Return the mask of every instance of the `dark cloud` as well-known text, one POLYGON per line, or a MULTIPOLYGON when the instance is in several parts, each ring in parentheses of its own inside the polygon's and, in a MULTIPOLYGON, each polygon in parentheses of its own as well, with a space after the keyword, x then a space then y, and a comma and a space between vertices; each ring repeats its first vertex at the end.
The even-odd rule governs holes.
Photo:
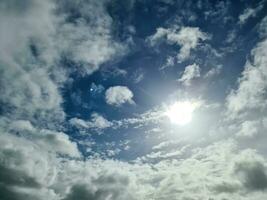
POLYGON ((231 183, 223 182, 223 183, 216 185, 210 189, 214 190, 215 193, 235 193, 241 188, 237 185, 235 185, 231 183))
POLYGON ((236 164, 235 169, 238 174, 239 174, 242 181, 245 187, 250 190, 254 191, 261 190, 265 190, 267 187, 267 181, 266 168, 262 163, 256 162, 242 162, 244 163, 240 163, 236 164))
POLYGON ((70 192, 64 200, 74 200, 78 199, 83 200, 94 200, 111 199, 122 200, 126 198, 130 200, 134 199, 129 192, 128 194, 127 191, 129 182, 127 178, 128 177, 122 177, 122 176, 118 174, 117 175, 113 174, 115 175, 107 176, 103 175, 99 177, 91 183, 93 185, 79 184, 73 185, 70 192))

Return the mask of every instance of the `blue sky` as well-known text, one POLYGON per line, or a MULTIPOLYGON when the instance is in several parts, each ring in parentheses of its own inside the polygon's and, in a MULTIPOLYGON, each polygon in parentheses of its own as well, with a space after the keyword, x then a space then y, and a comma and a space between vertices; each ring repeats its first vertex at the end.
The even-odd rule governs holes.
POLYGON ((66 0, 2 0, 0 4, 0 148, 0 190, 3 200, 41 200, 45 199, 58 200, 138 200, 188 200, 265 199, 267 195, 267 150, 266 146, 267 114, 267 4, 266 0, 252 1, 218 1, 200 0, 196 1, 160 0, 80 0, 76 1, 66 0))

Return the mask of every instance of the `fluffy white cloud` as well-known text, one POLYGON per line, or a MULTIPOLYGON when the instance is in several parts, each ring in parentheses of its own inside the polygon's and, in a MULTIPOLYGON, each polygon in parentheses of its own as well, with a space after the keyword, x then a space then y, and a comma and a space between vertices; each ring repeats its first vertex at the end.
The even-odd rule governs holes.
POLYGON ((168 42, 172 44, 176 44, 180 46, 181 47, 179 53, 177 54, 177 58, 179 62, 185 61, 185 60, 189 58, 191 50, 196 48, 199 45, 200 41, 204 41, 210 38, 209 37, 206 33, 205 33, 200 30, 196 27, 183 27, 178 30, 174 29, 158 28, 155 34, 149 37, 148 40, 150 41, 151 45, 155 45, 157 43, 161 40, 164 39, 168 42))
POLYGON ((250 59, 248 59, 244 67, 244 69, 237 83, 237 87, 231 91, 228 95, 226 99, 226 105, 225 118, 228 123, 224 126, 230 127, 228 131, 240 138, 239 139, 241 144, 249 146, 265 151, 265 134, 267 129, 266 122, 266 118, 267 106, 266 102, 267 80, 267 58, 266 60, 267 44, 266 33, 263 29, 267 30, 267 27, 265 22, 266 18, 265 17, 260 25, 260 33, 262 38, 255 46, 252 50, 250 59))
POLYGON ((69 1, 52 1, 28 0, 24 5, 17 0, 11 1, 3 0, 0 4, 0 65, 1 95, 0 100, 4 105, 4 112, 12 112, 12 116, 16 116, 15 118, 26 118, 33 121, 41 120, 44 125, 48 121, 63 120, 65 114, 61 107, 62 101, 60 90, 63 84, 68 78, 69 71, 78 71, 78 73, 89 74, 98 69, 99 65, 116 56, 121 54, 123 46, 112 39, 112 19, 106 11, 106 1, 98 1, 96 4, 91 1, 81 1, 77 2, 69 1), (75 63, 71 68, 67 69, 60 65, 62 57, 67 58, 67 60, 75 63), (74 9, 77 13, 77 19, 71 16, 74 9))
POLYGON ((49 152, 52 152, 66 155, 75 157, 79 157, 80 155, 79 151, 78 151, 76 143, 70 141, 69 136, 64 133, 46 129, 39 129, 34 127, 29 121, 23 120, 16 120, 18 121, 13 121, 9 124, 7 129, 9 133, 19 135, 19 136, 29 140, 29 141, 33 142, 41 148, 49 152))
POLYGON ((71 124, 76 127, 80 129, 93 129, 100 130, 105 129, 112 126, 112 122, 109 121, 102 116, 97 113, 93 113, 90 121, 86 121, 81 119, 75 118, 70 119, 70 124, 71 124))
POLYGON ((252 52, 253 61, 247 61, 245 68, 241 76, 238 81, 239 84, 237 89, 232 91, 228 96, 227 99, 228 112, 229 116, 235 117, 247 114, 253 110, 265 109, 267 105, 266 102, 267 77, 267 67, 266 69, 267 61, 267 40, 266 38, 259 42, 252 52))
POLYGON ((60 13, 67 15, 66 18, 71 17, 73 9, 81 16, 79 18, 75 19, 74 23, 67 22, 63 22, 60 26, 58 30, 57 41, 58 46, 62 52, 71 58, 71 60, 75 62, 81 66, 84 73, 89 74, 93 72, 98 69, 99 65, 112 58, 118 54, 121 54, 126 48, 122 45, 112 40, 112 19, 109 15, 106 10, 106 1, 99 1, 95 2, 90 0, 91 1, 72 1, 69 0, 65 1, 59 1, 58 9, 60 13))
MULTIPOLYGON (((106 1, 81 1, 77 2, 69 1, 55 1, 27 0, 23 2, 16 0, 5 0, 0 2, 0 89, 1 93, 0 100, 1 106, 0 129, 0 193, 3 200, 13 199, 20 200, 24 199, 35 200, 49 199, 56 200, 65 198, 67 193, 60 191, 60 183, 56 180, 65 169, 61 166, 63 162, 71 163, 72 158, 79 159, 80 153, 75 142, 66 134, 62 132, 65 115, 62 105, 61 89, 68 78, 69 73, 74 71, 89 74, 98 69, 99 65, 120 54, 124 47, 112 39, 112 19, 106 10, 106 1), (67 68, 60 65, 63 57, 74 64, 67 68), (74 9, 79 13, 77 18, 71 16, 74 9)), ((104 119, 96 117, 94 122, 103 127, 105 123, 104 119)), ((65 186, 66 192, 71 186, 65 186)))
POLYGON ((4 112, 10 112, 14 118, 28 118, 37 121, 37 118, 42 118, 44 124, 49 119, 61 118, 65 116, 60 106, 62 99, 59 91, 61 82, 65 79, 65 74, 59 66, 56 73, 52 65, 58 54, 54 53, 50 41, 55 32, 55 17, 51 14, 54 8, 54 4, 50 1, 33 1, 29 0, 24 5, 18 1, 1 1, 0 6, 0 43, 1 47, 0 54, 0 63, 1 95, 0 100, 4 105, 4 112), (53 79, 54 75, 58 78, 53 79), (60 77, 56 75, 61 74, 60 77))
POLYGON ((127 102, 131 104, 135 103, 134 102, 132 98, 134 96, 132 92, 128 87, 124 86, 114 86, 107 89, 105 95, 106 102, 111 105, 119 106, 127 102))
POLYGON ((135 164, 113 160, 90 159, 85 161, 62 159, 62 162, 52 154, 31 141, 8 134, 2 134, 0 144, 0 166, 1 170, 0 175, 0 185, 1 197, 6 200, 10 197, 20 200, 25 198, 42 200, 47 198, 55 200, 64 199, 68 200, 77 199, 106 199, 117 200, 130 199, 134 200, 155 199, 161 200, 170 199, 207 198, 213 199, 228 198, 234 197, 234 199, 259 199, 266 198, 266 194, 264 191, 267 187, 267 175, 266 171, 267 167, 267 161, 253 150, 238 150, 237 145, 231 140, 213 144, 203 148, 191 148, 191 153, 186 159, 179 159, 184 149, 164 154, 154 155, 160 159, 153 166, 149 163, 136 162, 135 164), (247 197, 242 196, 245 192, 247 197))
POLYGON ((199 65, 198 65, 194 63, 194 64, 186 66, 186 67, 181 78, 179 79, 178 80, 178 81, 183 83, 186 86, 190 86, 193 79, 200 77, 200 69, 199 65))

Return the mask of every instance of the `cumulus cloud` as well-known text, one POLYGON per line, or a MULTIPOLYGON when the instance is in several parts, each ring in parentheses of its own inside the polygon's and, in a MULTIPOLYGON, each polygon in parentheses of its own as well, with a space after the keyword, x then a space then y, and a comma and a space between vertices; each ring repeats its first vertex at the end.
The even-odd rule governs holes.
POLYGON ((228 115, 234 117, 245 115, 252 111, 252 110, 265 109, 267 105, 266 102, 267 77, 267 67, 266 69, 267 61, 267 40, 265 35, 265 38, 257 44, 255 48, 251 51, 252 61, 248 60, 243 71, 241 76, 238 81, 238 87, 236 90, 232 90, 230 94, 228 95, 227 99, 228 115))
POLYGON ((99 114, 97 113, 93 113, 91 116, 91 120, 87 121, 83 120, 84 119, 73 118, 69 120, 70 124, 74 126, 79 129, 91 129, 100 130, 105 129, 112 126, 112 122, 109 121, 99 114))
MULTIPOLYGON (((61 199, 67 195, 62 190, 56 180, 63 170, 60 162, 71 162, 71 159, 80 159, 80 153, 75 142, 63 130, 63 125, 65 118, 65 113, 62 105, 63 101, 61 90, 64 84, 68 81, 69 73, 76 72, 82 74, 89 74, 98 69, 101 64, 120 54, 124 47, 113 39, 111 30, 112 20, 106 10, 106 1, 99 1, 95 3, 91 1, 53 1, 27 0, 23 3, 17 0, 7 1, 0 1, 0 89, 1 93, 0 100, 1 107, 0 128, 1 135, 0 146, 0 187, 1 199, 5 200, 12 199, 20 200, 25 199, 39 200, 46 199, 56 200, 61 199), (64 61, 72 63, 71 67, 61 66, 64 61), (74 9, 78 12, 77 17, 71 16, 74 9)), ((93 120, 97 125, 103 127, 106 121, 96 115, 93 120)), ((66 185, 66 190, 70 187, 66 185)))
MULTIPOLYGON (((113 160, 90 159, 85 161, 63 159, 63 162, 58 162, 57 158, 52 154, 35 145, 30 141, 10 135, 4 135, 1 140, 0 153, 1 162, 0 183, 0 189, 3 199, 9 199, 9 197, 13 197, 19 200, 25 198, 42 200, 47 198, 55 200, 62 199, 70 200, 75 199, 111 199, 115 200, 131 199, 136 200, 152 198, 162 200, 169 199, 206 198, 231 198, 233 194, 237 199, 243 197, 244 192, 248 196, 244 199, 257 199, 259 194, 249 191, 263 191, 266 187, 266 160, 252 150, 238 151, 236 144, 232 141, 226 141, 210 145, 204 148, 191 149, 193 153, 187 159, 178 159, 180 155, 179 151, 160 156, 160 160, 151 166, 149 163, 130 163, 113 160)), ((258 199, 267 197, 265 193, 261 193, 258 199)))
POLYGON ((111 105, 119 106, 127 102, 131 104, 135 103, 134 102, 132 98, 134 96, 132 92, 128 87, 124 86, 115 86, 108 88, 105 93, 105 98, 107 103, 111 105))
POLYGON ((0 156, 1 160, 0 165, 1 170, 0 179, 0 183, 1 198, 6 199, 15 199, 20 200, 24 198, 35 199, 43 199, 48 198, 55 199, 54 194, 47 187, 53 182, 56 172, 53 154, 49 154, 44 150, 28 140, 3 133, 1 133, 1 139, 0 156))
POLYGON ((183 27, 178 30, 178 31, 175 29, 167 28, 158 28, 155 34, 149 37, 148 40, 151 44, 153 46, 162 40, 166 40, 167 42, 171 44, 175 44, 180 46, 180 50, 178 54, 177 53, 177 58, 179 62, 182 62, 189 58, 191 50, 195 49, 199 44, 202 41, 209 39, 209 37, 206 33, 202 32, 199 28, 195 27, 183 27))
POLYGON ((0 99, 1 103, 5 104, 4 108, 5 112, 16 112, 16 117, 26 117, 36 121, 36 115, 42 119, 43 123, 49 119, 53 121, 57 119, 63 120, 65 114, 61 107, 62 101, 60 90, 63 84, 68 78, 69 73, 75 71, 82 74, 89 74, 98 69, 101 64, 121 53, 122 45, 112 39, 112 34, 111 29, 112 23, 112 19, 107 12, 105 1, 99 1, 95 3, 84 1, 75 2, 71 1, 35 1, 29 0, 23 5, 18 1, 1 1, 0 8, 0 42, 1 48, 0 52, 1 86, 1 95, 0 99), (62 58, 73 63, 72 68, 67 69, 60 65, 62 58), (76 10, 78 18, 72 17, 72 10, 76 10))
POLYGON ((70 141, 69 136, 62 132, 58 132, 53 130, 45 129, 39 129, 34 127, 30 122, 31 121, 21 120, 15 120, 17 121, 12 121, 8 126, 7 131, 8 129, 9 133, 18 135, 33 142, 39 146, 39 147, 52 152, 61 154, 75 157, 79 157, 80 155, 79 151, 78 151, 76 143, 70 141))
POLYGON ((266 160, 262 157, 254 153, 256 152, 252 150, 245 150, 245 151, 241 153, 239 158, 237 158, 234 164, 233 169, 239 179, 244 187, 249 190, 256 191, 265 190, 267 187, 266 160))
POLYGON ((69 1, 59 1, 59 5, 58 12, 66 15, 67 19, 72 17, 72 10, 75 10, 80 17, 74 19, 74 23, 66 22, 62 23, 58 32, 57 38, 60 50, 62 52, 71 58, 71 60, 83 67, 79 70, 81 70, 86 74, 90 74, 98 69, 99 65, 110 59, 117 54, 121 54, 125 48, 119 43, 113 40, 111 31, 112 29, 112 19, 106 10, 106 1, 100 1, 96 2, 90 1, 77 1, 75 2, 67 0, 69 1))
POLYGON ((183 83, 186 86, 190 86, 193 79, 200 77, 200 69, 199 65, 198 65, 194 63, 194 64, 186 66, 186 67, 183 73, 181 78, 179 79, 178 80, 178 81, 183 83))
POLYGON ((0 8, 0 44, 2 48, 0 49, 1 91, 2 94, 0 98, 1 103, 4 104, 4 112, 10 112, 18 117, 26 117, 36 121, 37 115, 35 118, 31 117, 38 112, 38 118, 42 118, 44 124, 49 119, 64 117, 64 113, 60 106, 62 99, 59 92, 60 84, 65 78, 63 70, 61 74, 56 80, 52 78, 62 70, 59 66, 57 73, 54 71, 52 64, 58 54, 47 55, 54 52, 50 42, 52 36, 55 32, 54 23, 55 19, 51 13, 54 8, 54 4, 49 1, 33 1, 29 0, 25 5, 15 1, 1 1, 0 8), (38 50, 33 51, 34 48, 38 48, 38 50))

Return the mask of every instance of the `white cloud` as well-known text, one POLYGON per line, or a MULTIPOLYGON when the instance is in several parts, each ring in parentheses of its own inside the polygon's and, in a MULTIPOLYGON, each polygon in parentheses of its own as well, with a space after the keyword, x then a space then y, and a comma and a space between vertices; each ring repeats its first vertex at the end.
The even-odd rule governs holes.
POLYGON ((265 24, 266 19, 263 19, 260 25, 260 34, 262 34, 262 40, 252 49, 251 54, 251 60, 247 60, 247 61, 241 76, 238 80, 238 85, 237 89, 231 91, 226 100, 227 109, 227 113, 226 113, 229 118, 242 118, 247 117, 252 115, 255 120, 255 111, 259 117, 262 117, 262 113, 266 112, 267 105, 266 101, 267 79, 267 67, 266 69, 267 61, 267 34, 263 35, 267 32, 262 29, 267 30, 266 22, 265 24))
POLYGON ((14 115, 18 118, 26 117, 33 121, 41 120, 43 124, 49 121, 51 122, 64 120, 65 114, 61 107, 62 101, 60 90, 64 82, 68 79, 68 75, 70 71, 76 71, 83 74, 89 74, 98 69, 101 64, 119 55, 123 52, 124 46, 112 39, 112 19, 106 10, 106 5, 105 1, 98 1, 96 4, 91 1, 81 1, 77 2, 69 1, 53 1, 27 0, 27 3, 21 4, 18 0, 10 1, 1 1, 0 8, 0 42, 1 48, 0 52, 1 88, 1 95, 0 100, 4 104, 5 112, 11 112, 11 107, 14 115), (75 63, 71 68, 64 68, 60 65, 62 56, 75 63), (71 21, 72 10, 75 10, 80 17, 71 21))
POLYGON ((66 1, 58 1, 58 8, 60 15, 63 15, 63 22, 61 19, 57 30, 56 41, 57 46, 60 52, 65 54, 73 61, 77 63, 80 67, 78 70, 86 74, 90 74, 97 70, 101 64, 125 52, 126 47, 112 39, 112 24, 113 22, 111 17, 106 10, 106 0, 96 1, 98 2, 90 1, 72 1, 68 0, 66 1), (80 17, 71 22, 67 20, 72 14, 74 9, 80 17))
POLYGON ((244 24, 247 19, 251 17, 255 17, 256 14, 255 9, 250 8, 246 8, 242 14, 240 15, 239 16, 239 22, 240 24, 244 24))
POLYGON ((228 96, 227 99, 228 112, 230 116, 234 117, 239 115, 240 116, 249 112, 254 109, 262 109, 267 107, 265 95, 267 87, 267 67, 266 69, 267 61, 267 40, 265 39, 256 46, 252 51, 253 62, 247 62, 244 70, 241 77, 240 77, 238 82, 239 84, 237 89, 232 91, 228 96))
POLYGON ((153 146, 153 148, 151 149, 156 150, 160 150, 168 147, 173 145, 177 145, 181 143, 181 141, 179 140, 170 140, 162 142, 160 144, 153 146))
MULTIPOLYGON (((61 90, 68 77, 69 72, 75 72, 89 74, 98 69, 101 64, 120 54, 125 47, 113 39, 111 30, 113 24, 112 19, 106 10, 106 1, 55 1, 27 0, 23 2, 16 0, 5 0, 0 2, 0 86, 1 94, 0 98, 1 106, 0 129, 1 134, 0 145, 0 192, 2 200, 13 199, 20 200, 24 199, 35 200, 43 200, 47 199, 56 200, 65 198, 70 187, 66 186, 62 191, 61 183, 57 180, 64 171, 64 161, 71 165, 73 159, 80 159, 80 153, 75 142, 66 134, 62 132, 65 115, 62 105, 63 101, 61 90), (62 56, 75 64, 67 68, 61 65, 62 56), (74 8, 80 17, 74 22, 70 20, 74 8)), ((96 117, 92 120, 97 126, 104 127, 106 121, 100 117, 96 117)), ((78 166, 73 163, 74 168, 78 166)))
POLYGON ((178 80, 178 81, 183 83, 186 86, 190 86, 193 79, 200 77, 200 69, 198 65, 194 63, 194 64, 186 66, 186 67, 181 78, 179 79, 178 80))
POLYGON ((3 133, 1 133, 0 148, 0 160, 1 158, 0 166, 1 170, 0 175, 0 180, 1 184, 0 188, 1 194, 1 198, 5 199, 16 199, 20 200, 26 197, 29 199, 43 199, 47 198, 51 199, 55 199, 55 193, 48 188, 54 182, 57 172, 55 158, 52 154, 49 154, 30 141, 17 137, 3 133))
MULTIPOLYGON (((78 63, 77 70, 83 69, 85 73, 91 73, 98 68, 100 64, 112 58, 120 50, 120 45, 112 40, 110 29, 113 21, 104 8, 105 1, 59 1, 59 10, 54 10, 58 5, 48 1, 37 1, 27 0, 23 2, 15 0, 0 2, 0 43, 1 47, 0 54, 1 107, 0 128, 0 189, 1 199, 30 200, 86 200, 90 199, 99 200, 128 200, 205 199, 212 199, 255 200, 266 199, 267 179, 267 161, 254 150, 240 150, 234 141, 224 141, 198 148, 193 147, 184 155, 185 149, 168 151, 165 147, 171 143, 163 143, 153 148, 159 151, 149 157, 160 158, 153 163, 137 162, 124 162, 112 159, 98 159, 80 158, 80 153, 75 142, 71 141, 71 137, 64 133, 60 123, 64 122, 64 111, 62 107, 63 102, 61 92, 62 85, 68 78, 68 71, 57 65, 61 55, 69 55, 71 60, 78 63), (82 18, 72 25, 71 20, 67 21, 68 9, 75 9, 82 18), (36 53, 31 52, 31 45, 36 45, 36 53)), ((246 108, 264 108, 265 93, 261 92, 266 88, 266 43, 264 39, 253 51, 254 62, 246 67, 237 89, 228 96, 229 103, 228 108, 233 112, 248 112, 246 108), (246 102, 239 104, 244 96, 246 102), (251 87, 255 82, 257 87, 251 87), (236 103, 230 104, 231 99, 236 103)), ((139 116, 118 121, 110 122, 99 114, 93 114, 89 121, 73 118, 69 122, 84 128, 104 129, 110 126, 133 125, 141 126, 152 123, 157 123, 162 113, 158 111, 150 111, 139 116)), ((127 102, 133 103, 133 94, 127 87, 121 86, 110 87, 106 92, 107 101, 112 105, 120 105, 127 102)), ((176 37, 180 32, 173 34, 168 32, 164 37, 170 34, 168 41, 178 43, 182 46, 186 46, 181 58, 188 56, 195 43, 189 45, 183 44, 182 36, 176 37)), ((119 148, 107 149, 108 155, 113 156, 120 152, 119 148)), ((92 143, 80 140, 79 145, 86 144, 89 148, 92 143)), ((261 122, 266 125, 266 119, 261 122)))
POLYGON ((61 118, 65 116, 60 106, 62 99, 59 93, 59 88, 61 83, 65 78, 65 73, 59 66, 57 72, 54 71, 52 64, 55 58, 59 54, 55 53, 50 45, 51 38, 55 31, 55 18, 51 13, 54 7, 53 3, 49 1, 34 1, 28 0, 26 4, 22 4, 17 1, 2 1, 0 8, 0 46, 2 47, 0 51, 1 87, 1 101, 5 106, 5 112, 11 112, 19 118, 24 117, 31 118, 36 121, 36 117, 31 117, 38 113, 37 117, 42 118, 44 124, 49 119, 61 118), (34 44, 38 50, 38 58, 33 55, 30 47, 34 44), (61 74, 56 80, 51 77, 61 74), (48 56, 48 52, 53 55, 48 56), (8 107, 13 108, 11 111, 8 107))
POLYGON ((246 23, 249 18, 256 17, 257 13, 263 8, 263 6, 261 3, 258 7, 254 8, 246 8, 243 12, 243 13, 239 15, 239 22, 237 23, 241 24, 241 25, 246 23))
POLYGON ((1 185, 0 187, 2 198, 6 200, 9 195, 19 200, 28 197, 28 199, 38 199, 43 200, 48 198, 53 200, 57 200, 61 199, 70 200, 78 198, 82 200, 89 199, 106 199, 117 200, 130 199, 135 200, 156 199, 160 200, 171 199, 178 199, 197 198, 201 199, 210 198, 230 198, 234 196, 234 199, 261 199, 266 198, 266 193, 256 193, 267 189, 266 174, 267 164, 266 160, 253 150, 239 150, 233 141, 225 141, 202 148, 192 148, 192 154, 186 158, 180 160, 181 152, 177 151, 161 154, 160 160, 152 165, 149 163, 130 163, 113 160, 89 159, 85 161, 62 159, 63 162, 58 161, 54 155, 46 151, 42 151, 39 146, 27 140, 10 135, 5 134, 1 136, 0 145, 0 160, 5 162, 0 162, 0 179, 1 185), (246 192, 246 197, 242 196, 246 192))
POLYGON ((161 109, 155 108, 157 109, 153 109, 141 114, 137 115, 134 117, 130 118, 126 118, 119 120, 114 120, 113 123, 113 128, 118 128, 122 127, 124 128, 130 126, 134 126, 134 128, 138 128, 149 125, 150 124, 156 124, 162 122, 164 117, 166 117, 163 110, 161 109))
POLYGON ((244 121, 241 125, 240 131, 237 134, 237 136, 244 137, 252 137, 259 133, 259 130, 261 125, 259 121, 244 121))
POLYGON ((181 47, 179 53, 177 54, 177 58, 179 62, 182 62, 189 58, 191 50, 195 49, 199 45, 200 41, 204 41, 210 38, 209 37, 206 33, 205 33, 200 30, 196 27, 182 27, 178 32, 176 29, 172 29, 158 28, 155 34, 149 37, 148 40, 150 41, 151 45, 155 45, 157 43, 161 40, 164 39, 168 42, 172 44, 176 44, 180 46, 181 47))
POLYGON ((82 119, 74 118, 73 118, 69 120, 70 124, 78 128, 83 129, 93 129, 100 130, 105 129, 112 126, 112 122, 109 121, 102 116, 97 113, 93 113, 91 116, 91 117, 90 121, 86 121, 82 119))
POLYGON ((119 106, 127 102, 131 104, 135 103, 134 102, 132 98, 134 96, 132 92, 128 87, 124 86, 114 86, 107 89, 105 95, 106 102, 111 105, 119 106))
POLYGON ((52 152, 66 155, 75 157, 79 157, 80 156, 80 152, 78 151, 76 143, 70 141, 69 136, 62 132, 58 132, 53 130, 45 129, 39 129, 34 127, 29 121, 23 120, 18 120, 10 123, 7 128, 10 133, 16 134, 32 142, 33 142, 41 148, 49 152, 52 152))

